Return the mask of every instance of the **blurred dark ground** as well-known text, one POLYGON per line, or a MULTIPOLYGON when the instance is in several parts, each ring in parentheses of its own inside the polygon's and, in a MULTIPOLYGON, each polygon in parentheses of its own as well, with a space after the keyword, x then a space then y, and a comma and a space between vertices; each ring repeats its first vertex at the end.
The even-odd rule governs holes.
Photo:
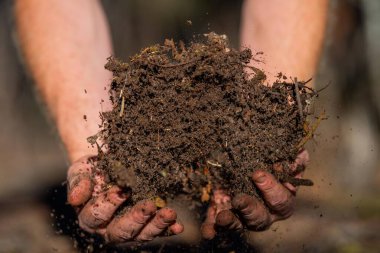
MULTIPOLYGON (((309 188, 301 188, 297 197, 296 214, 286 221, 276 223, 269 231, 248 234, 249 240, 261 252, 335 252, 344 253, 367 252, 380 252, 380 162, 379 157, 380 111, 380 1, 331 0, 328 28, 323 54, 315 83, 317 89, 331 83, 321 94, 315 105, 315 112, 326 110, 329 119, 323 122, 316 133, 315 139, 308 144, 312 160, 306 175, 314 180, 316 186, 309 188)), ((65 176, 67 165, 60 142, 24 68, 17 49, 10 0, 0 0, 0 120, 0 236, 0 252, 60 252, 99 251, 99 243, 89 247, 82 237, 88 238, 76 228, 75 215, 70 207, 65 204, 65 176)), ((154 0, 148 1, 128 0, 103 1, 111 27, 116 57, 126 59, 142 48, 155 43, 161 43, 166 38, 188 41, 195 35, 211 31, 228 35, 232 45, 238 48, 241 1, 203 0, 154 0), (191 27, 186 20, 192 20, 191 27)))

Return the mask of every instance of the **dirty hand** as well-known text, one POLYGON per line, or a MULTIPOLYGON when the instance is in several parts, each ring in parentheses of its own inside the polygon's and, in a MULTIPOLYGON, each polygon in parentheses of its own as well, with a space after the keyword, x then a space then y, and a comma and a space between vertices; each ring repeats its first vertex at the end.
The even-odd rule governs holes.
POLYGON ((104 176, 93 168, 90 162, 91 156, 85 156, 72 164, 68 171, 68 201, 79 213, 78 218, 80 227, 86 231, 92 233, 97 233, 103 236, 107 242, 147 241, 151 240, 165 233, 172 235, 181 233, 184 230, 183 225, 177 222, 177 214, 173 209, 165 208, 158 210, 153 202, 149 200, 144 200, 139 202, 121 215, 115 216, 116 210, 128 199, 129 195, 124 193, 118 186, 105 187, 104 176))
MULTIPOLYGON (((215 190, 213 198, 207 213, 206 219, 202 226, 201 231, 203 239, 213 239, 219 229, 223 230, 238 231, 242 230, 244 227, 252 231, 261 231, 270 227, 270 225, 276 221, 286 219, 292 215, 294 206, 294 199, 297 188, 289 183, 281 183, 277 181, 273 175, 265 171, 258 170, 253 173, 252 178, 257 188, 261 193, 265 204, 254 196, 250 196, 246 194, 242 194, 238 195, 232 199, 221 190, 215 190)), ((300 152, 295 162, 291 167, 294 171, 299 166, 305 166, 309 159, 309 156, 306 150, 300 152)), ((294 176, 298 178, 302 177, 302 172, 294 176)))

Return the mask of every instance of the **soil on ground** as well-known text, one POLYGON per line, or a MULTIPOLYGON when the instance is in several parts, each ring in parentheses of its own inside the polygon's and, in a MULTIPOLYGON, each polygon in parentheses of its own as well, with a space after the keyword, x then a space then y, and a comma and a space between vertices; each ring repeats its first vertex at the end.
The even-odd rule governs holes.
POLYGON ((97 136, 107 151, 99 153, 96 165, 99 169, 106 171, 110 181, 132 191, 132 201, 150 198, 166 199, 184 193, 192 199, 207 202, 214 188, 222 188, 232 195, 243 193, 259 196, 251 180, 252 171, 262 169, 272 172, 281 182, 288 181, 295 185, 310 185, 312 181, 294 179, 289 166, 295 159, 309 135, 307 128, 308 102, 316 93, 305 85, 305 82, 298 82, 279 74, 277 81, 270 85, 265 84, 266 77, 264 73, 254 66, 255 58, 250 49, 236 50, 230 47, 226 37, 211 33, 187 45, 168 40, 162 45, 155 45, 144 49, 138 54, 130 58, 127 63, 111 57, 105 67, 113 73, 110 91, 113 110, 101 114, 103 122, 102 128, 97 136), (281 171, 272 169, 274 164, 280 164, 281 171))

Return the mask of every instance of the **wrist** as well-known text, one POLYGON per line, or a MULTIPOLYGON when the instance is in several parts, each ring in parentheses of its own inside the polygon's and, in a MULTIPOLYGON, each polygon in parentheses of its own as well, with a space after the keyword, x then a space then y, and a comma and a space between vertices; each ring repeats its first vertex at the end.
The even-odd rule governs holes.
POLYGON ((66 149, 69 160, 73 162, 86 155, 97 155, 97 146, 92 144, 87 141, 88 137, 95 135, 100 131, 99 127, 101 124, 100 112, 107 110, 109 110, 110 104, 109 100, 106 98, 107 94, 104 90, 103 86, 98 85, 91 87, 85 87, 87 90, 76 90, 74 94, 70 94, 62 95, 57 105, 58 105, 55 112, 55 118, 58 130, 63 143, 66 149), (102 104, 99 102, 104 101, 102 104))
POLYGON ((56 121, 58 130, 62 141, 66 150, 68 158, 71 163, 86 155, 97 155, 97 146, 92 144, 87 141, 88 137, 95 135, 99 132, 99 124, 101 123, 98 110, 96 110, 91 113, 85 113, 86 109, 81 109, 79 108, 75 110, 75 113, 73 109, 68 110, 64 110, 58 113, 58 117, 56 117, 56 121), (72 113, 67 113, 70 111, 72 113))

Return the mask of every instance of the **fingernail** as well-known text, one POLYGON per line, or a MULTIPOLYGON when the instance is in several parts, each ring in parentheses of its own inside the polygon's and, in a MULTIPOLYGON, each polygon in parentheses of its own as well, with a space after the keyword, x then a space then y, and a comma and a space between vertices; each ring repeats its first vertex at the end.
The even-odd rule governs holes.
POLYGON ((253 178, 256 183, 264 183, 266 179, 266 177, 265 173, 261 171, 257 171, 256 173, 255 171, 253 178))
POLYGON ((74 176, 76 177, 70 178, 72 179, 68 181, 68 187, 69 191, 73 189, 75 187, 80 183, 81 179, 79 176, 74 176))

